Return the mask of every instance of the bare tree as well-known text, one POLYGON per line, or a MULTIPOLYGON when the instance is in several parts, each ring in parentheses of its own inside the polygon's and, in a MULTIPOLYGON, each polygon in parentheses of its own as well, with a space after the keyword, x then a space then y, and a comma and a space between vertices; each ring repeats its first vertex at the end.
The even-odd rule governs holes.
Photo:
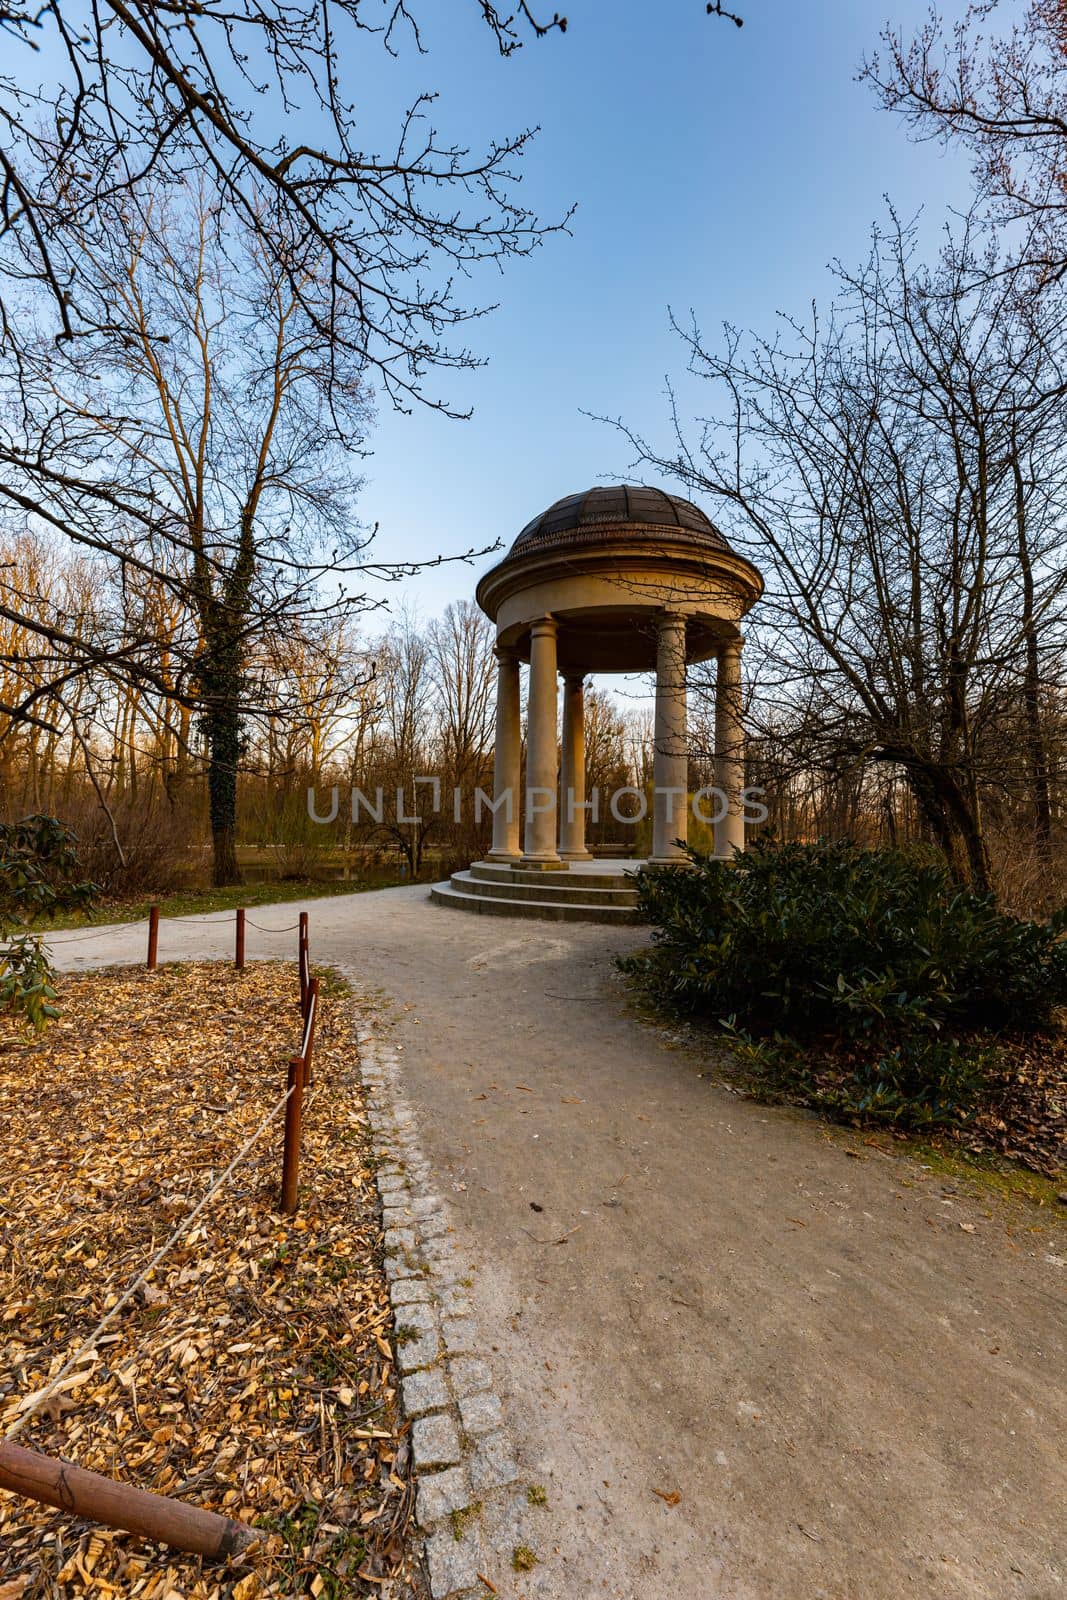
MULTIPOLYGON (((515 197, 514 167, 532 137, 529 130, 494 139, 478 154, 441 137, 430 121, 435 97, 426 93, 401 116, 393 148, 381 154, 364 148, 355 103, 370 44, 396 55, 405 44, 424 53, 419 0, 333 0, 328 6, 289 0, 105 0, 88 7, 71 0, 10 0, 0 6, 0 30, 11 64, 0 76, 0 310, 7 316, 11 281, 30 280, 47 290, 60 334, 74 338, 81 328, 80 262, 68 233, 79 213, 71 179, 89 177, 96 196, 134 201, 146 180, 207 177, 218 186, 230 220, 256 228, 264 255, 284 272, 293 238, 306 239, 328 264, 331 298, 302 302, 297 278, 291 285, 302 310, 329 339, 348 338, 385 393, 402 405, 421 398, 427 369, 473 365, 469 351, 448 346, 446 334, 474 314, 454 297, 455 279, 480 262, 527 254, 546 230, 515 197), (58 71, 58 81, 39 78, 38 52, 58 71)), ((567 31, 567 17, 541 15, 529 0, 509 12, 487 0, 466 0, 507 59, 527 39, 567 31)), ((720 0, 707 0, 706 13, 742 23, 720 0)))
MULTIPOLYGON (((401 117, 393 151, 380 155, 363 148, 353 98, 368 44, 396 53, 405 38, 421 51, 417 5, 342 0, 325 7, 288 0, 201 0, 189 4, 110 0, 89 8, 65 0, 46 6, 17 0, 0 8, 10 64, 21 45, 25 67, 38 49, 60 65, 61 79, 34 88, 39 69, 0 76, 0 241, 0 291, 9 314, 11 285, 21 280, 45 287, 61 335, 75 338, 93 318, 82 301, 78 224, 87 186, 91 199, 136 206, 144 183, 206 178, 217 187, 230 224, 254 228, 262 254, 282 278, 290 271, 292 242, 304 239, 324 261, 331 293, 305 298, 299 272, 288 281, 296 306, 321 335, 346 346, 391 397, 404 405, 421 396, 426 370, 474 364, 468 352, 449 348, 446 334, 474 313, 454 299, 454 280, 480 261, 524 254, 539 242, 544 228, 514 199, 513 166, 530 140, 528 131, 493 141, 477 156, 441 137, 430 122, 433 96, 425 95, 401 117)), ((524 27, 538 36, 566 26, 562 17, 541 23, 526 5, 510 17, 485 0, 471 0, 506 57, 519 45, 524 27)))
MULTIPOLYGON (((876 241, 870 261, 859 274, 841 274, 843 296, 827 322, 787 323, 781 337, 749 344, 727 329, 723 351, 710 350, 695 326, 686 333, 692 370, 713 384, 719 406, 692 442, 676 413, 677 453, 665 457, 631 435, 641 457, 717 503, 726 530, 770 577, 759 629, 747 656, 759 678, 761 716, 769 732, 795 731, 805 763, 820 767, 845 796, 847 774, 874 762, 905 779, 927 826, 958 874, 985 889, 992 882, 984 814, 1018 779, 1020 746, 998 736, 1007 706, 1022 711, 1029 696, 1063 683, 1067 582, 1062 561, 1062 522, 1067 506, 1067 425, 1054 399, 1067 357, 1067 309, 1050 301, 1041 306, 1019 302, 1010 280, 978 271, 966 239, 929 272, 913 263, 910 235, 896 228, 876 241)), ((1038 816, 1046 756, 1032 746, 1024 760, 1038 816)))
POLYGON ((473 780, 480 781, 494 738, 496 668, 493 653, 494 632, 488 619, 474 602, 463 601, 447 605, 441 617, 430 622, 426 635, 432 679, 438 702, 444 770, 452 786, 469 786, 473 780))
MULTIPOLYGON (((374 155, 361 146, 349 74, 369 49, 422 48, 416 6, 349 0, 322 7, 281 0, 155 5, 136 0, 40 5, 0 5, 6 61, 0 72, 0 506, 10 527, 31 520, 121 575, 122 603, 91 634, 20 599, 18 582, 6 587, 7 621, 35 632, 42 676, 6 713, 29 720, 52 686, 123 675, 151 698, 173 695, 179 724, 199 708, 220 757, 213 782, 222 874, 235 870, 227 848, 240 729, 232 698, 252 584, 261 618, 271 608, 261 550, 257 571, 250 529, 278 511, 278 439, 294 430, 270 424, 259 461, 240 406, 231 404, 229 461, 221 462, 223 391, 233 403, 236 341, 223 336, 222 371, 215 295, 229 263, 229 307, 249 262, 265 295, 266 318, 260 327, 250 294, 242 307, 242 337, 254 346, 242 373, 263 400, 271 388, 269 339, 284 315, 282 365, 298 353, 278 391, 279 409, 317 411, 322 437, 358 448, 363 427, 350 428, 354 399, 372 383, 397 406, 449 403, 426 391, 426 376, 479 364, 454 335, 479 309, 457 299, 454 286, 483 262, 497 264, 535 248, 547 231, 514 197, 515 168, 531 135, 496 138, 477 156, 438 136, 430 121, 432 97, 424 97, 401 117, 392 153, 374 155), (162 215, 189 190, 208 196, 213 216, 203 245, 209 293, 185 244, 167 264, 176 242, 162 215), (197 667, 161 664, 152 627, 172 604, 176 571, 185 618, 195 617, 197 667), (226 538, 193 536, 208 486, 218 499, 230 469, 244 485, 244 505, 231 493, 226 538), (177 375, 179 347, 187 361, 214 364, 212 386, 197 399, 177 375), (32 52, 41 48, 53 71, 39 76, 32 52), (197 452, 209 436, 217 447, 210 465, 197 452), (142 431, 139 412, 147 402, 153 421, 142 431)), ((513 16, 472 0, 505 57, 529 36, 563 30, 564 18, 538 19, 526 4, 513 16)), ((302 571, 298 537, 284 560, 268 564, 278 590, 311 589, 321 569, 302 571)), ((313 486, 310 473, 293 500, 307 514, 313 486)), ((310 432, 308 461, 323 461, 310 432)))
MULTIPOLYGON (((236 881, 236 785, 244 717, 272 713, 247 677, 256 641, 323 607, 317 584, 326 570, 353 566, 363 543, 351 510, 357 483, 342 454, 360 435, 367 415, 359 371, 322 347, 298 314, 294 279, 306 298, 323 271, 321 259, 307 252, 280 274, 253 232, 235 242, 221 237, 218 195, 204 187, 196 193, 159 191, 147 198, 143 217, 125 220, 103 207, 81 241, 83 303, 96 302, 100 333, 56 348, 49 340, 24 344, 19 379, 21 412, 0 447, 11 480, 38 496, 38 513, 117 570, 123 601, 119 636, 102 653, 111 662, 121 655, 129 681, 148 681, 157 693, 182 693, 203 719, 217 884, 236 881), (181 633, 169 641, 177 672, 163 674, 158 651, 161 595, 181 614, 181 633)), ((60 674, 83 666, 68 630, 47 629, 60 674)))
POLYGON ((380 718, 377 737, 368 757, 365 776, 381 792, 381 820, 375 830, 396 845, 414 879, 422 868, 424 851, 441 823, 441 796, 430 782, 416 782, 437 776, 439 750, 434 715, 434 686, 429 645, 412 612, 403 609, 376 652, 380 718))
POLYGON ((586 792, 590 801, 597 795, 597 815, 590 814, 587 824, 587 844, 602 845, 619 828, 610 811, 610 799, 620 789, 636 786, 628 755, 627 744, 630 729, 622 710, 612 695, 597 687, 588 686, 584 698, 584 735, 586 766, 586 792))
MULTIPOLYGON (((110 0, 87 8, 66 0, 44 6, 16 0, 0 7, 0 36, 8 44, 0 79, 0 510, 77 544, 87 558, 120 572, 123 603, 90 632, 20 600, 17 582, 4 592, 8 621, 35 632, 43 676, 7 713, 30 723, 52 688, 86 679, 130 680, 138 695, 167 710, 173 782, 182 782, 197 704, 223 705, 217 683, 234 677, 233 649, 206 636, 218 622, 230 633, 247 597, 250 563, 237 538, 207 561, 185 548, 198 587, 199 677, 168 646, 160 656, 152 627, 174 615, 171 556, 179 546, 173 505, 162 515, 152 491, 97 469, 94 432, 101 423, 135 455, 138 394, 115 389, 115 372, 144 355, 143 329, 129 326, 127 301, 102 295, 101 257, 110 237, 123 237, 143 276, 162 195, 202 189, 212 195, 216 234, 238 261, 250 259, 285 309, 288 344, 307 353, 330 434, 335 437, 355 380, 405 409, 419 400, 456 414, 427 384, 428 376, 479 364, 459 336, 464 323, 485 309, 457 298, 456 286, 479 266, 527 254, 551 231, 517 201, 515 182, 530 131, 493 139, 476 155, 438 134, 432 123, 432 96, 424 96, 400 117, 392 148, 379 155, 366 149, 352 94, 370 50, 422 49, 419 0, 339 0, 322 7, 291 0, 196 0, 195 4, 110 0), (70 372, 92 375, 103 364, 113 385, 94 384, 90 416, 60 409, 70 372), (53 377, 55 406, 46 416, 43 398, 53 377)), ((542 16, 525 0, 511 13, 485 0, 467 0, 506 58, 529 39, 566 31, 563 15, 542 16)), ((230 748, 218 774, 232 770, 237 737, 231 710, 212 714, 217 742, 230 748)), ((233 796, 219 791, 221 841, 233 796)), ((160 334, 159 307, 147 304, 145 319, 160 334)))
POLYGON ((318 784, 327 768, 332 767, 365 727, 371 699, 376 689, 374 666, 350 616, 333 614, 322 616, 311 614, 286 631, 284 638, 273 635, 266 641, 266 674, 271 684, 268 699, 271 704, 291 708, 291 714, 265 719, 265 744, 268 754, 268 770, 279 777, 301 773, 313 784, 318 784))
POLYGON ((649 708, 632 708, 623 714, 625 734, 625 759, 631 775, 631 782, 638 788, 647 790, 653 779, 654 751, 654 716, 649 708))
POLYGON ((1019 255, 1044 283, 1058 283, 1067 271, 1067 42, 1067 0, 1031 0, 1024 15, 997 32, 985 31, 1007 9, 997 0, 983 0, 969 6, 963 19, 948 28, 936 11, 913 38, 893 29, 884 33, 884 54, 868 60, 863 69, 885 106, 903 115, 918 136, 960 143, 972 153, 979 192, 990 204, 997 222, 1020 223, 1024 229, 1019 255))

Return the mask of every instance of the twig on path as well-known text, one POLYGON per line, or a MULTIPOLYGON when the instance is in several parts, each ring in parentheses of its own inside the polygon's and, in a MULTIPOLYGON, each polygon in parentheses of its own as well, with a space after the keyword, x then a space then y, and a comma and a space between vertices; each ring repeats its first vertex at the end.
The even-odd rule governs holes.
POLYGON ((525 1233, 536 1243, 542 1246, 557 1245, 562 1245, 570 1237, 580 1229, 583 1224, 578 1224, 563 1235, 558 1238, 552 1239, 541 1239, 534 1235, 525 1227, 520 1230, 525 1233))

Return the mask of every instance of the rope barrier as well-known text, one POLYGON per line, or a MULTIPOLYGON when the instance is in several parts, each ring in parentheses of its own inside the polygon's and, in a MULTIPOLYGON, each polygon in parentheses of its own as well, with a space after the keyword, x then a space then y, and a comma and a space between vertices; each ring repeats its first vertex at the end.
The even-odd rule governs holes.
MULTIPOLYGON (((82 942, 103 936, 116 934, 143 926, 143 921, 139 920, 120 924, 104 924, 85 932, 57 937, 37 930, 49 945, 60 945, 76 942, 82 942)), ((228 927, 236 921, 235 917, 225 918, 192 918, 168 918, 163 920, 206 924, 218 927, 228 927)), ((283 934, 298 930, 300 924, 292 924, 279 928, 270 927, 255 922, 250 918, 246 918, 246 926, 255 928, 259 931, 269 935, 283 934)))
POLYGON ((42 931, 41 936, 50 945, 59 945, 74 942, 82 942, 108 934, 123 932, 133 928, 143 926, 143 919, 138 919, 120 924, 103 924, 76 934, 61 935, 57 937, 42 931))
MULTIPOLYGON (((5 1440, 11 1440, 19 1434, 26 1423, 57 1391, 64 1380, 94 1347, 105 1330, 144 1284, 155 1269, 202 1212, 291 1097, 301 1087, 299 1081, 287 1088, 219 1177, 202 1197, 192 1212, 185 1217, 94 1330, 43 1389, 26 1398, 19 1407, 20 1414, 3 1436, 5 1440)), ((318 1090, 312 1090, 305 1104, 312 1104, 318 1090)))
MULTIPOLYGON (((78 933, 52 935, 41 929, 35 931, 50 945, 60 945, 76 942, 82 942, 106 935, 118 934, 143 925, 143 918, 116 924, 101 924, 78 933)), ((220 927, 228 926, 236 921, 236 914, 217 913, 205 916, 185 916, 169 917, 164 920, 209 925, 220 927)), ((266 934, 277 935, 298 931, 300 923, 290 924, 279 928, 263 925, 246 916, 246 925, 266 934)))
POLYGON ((225 926, 229 923, 236 920, 236 913, 217 912, 205 915, 175 915, 166 917, 166 921, 180 921, 184 923, 201 924, 207 924, 217 926, 225 926))
MULTIPOLYGON (((170 916, 161 920, 179 922, 186 924, 203 924, 219 927, 228 926, 236 921, 236 913, 225 914, 221 912, 203 916, 170 916)), ((255 927, 266 933, 278 933, 295 931, 300 927, 298 923, 279 928, 266 927, 254 922, 246 916, 246 925, 255 927)), ((125 926, 132 926, 141 924, 126 924, 125 926)))
MULTIPOLYGON (((313 991, 311 1004, 307 1011, 300 1056, 289 1059, 289 1081, 284 1092, 263 1117, 257 1127, 190 1212, 180 1222, 108 1312, 45 1386, 16 1405, 16 1416, 2 1436, 2 1442, 11 1441, 50 1398, 59 1392, 68 1376, 94 1350, 105 1330, 109 1327, 230 1178, 282 1109, 286 1110, 286 1145, 283 1165, 282 1210, 296 1210, 296 1187, 302 1115, 305 1107, 303 1092, 310 1077, 316 996, 313 991)), ((50 941, 59 944, 84 941, 142 925, 139 920, 89 930, 50 941)), ((270 934, 284 934, 303 927, 307 914, 301 914, 300 922, 283 928, 268 928, 252 922, 259 931, 270 934)), ((149 966, 155 965, 154 939, 159 913, 153 908, 150 933, 149 966)), ((222 925, 239 920, 236 911, 231 918, 209 917, 181 919, 222 925)), ((318 1090, 312 1089, 306 1104, 313 1104, 318 1090)), ((301 939, 301 955, 306 958, 306 939, 301 939)), ((244 943, 239 929, 239 947, 244 943)))
MULTIPOLYGON (((166 921, 179 921, 185 923, 194 923, 218 926, 224 926, 236 920, 236 912, 232 913, 228 916, 221 912, 204 916, 179 916, 166 917, 166 921)), ((246 913, 246 925, 256 927, 260 931, 268 933, 279 933, 295 931, 299 928, 299 923, 288 925, 281 928, 268 927, 254 922, 246 913)))

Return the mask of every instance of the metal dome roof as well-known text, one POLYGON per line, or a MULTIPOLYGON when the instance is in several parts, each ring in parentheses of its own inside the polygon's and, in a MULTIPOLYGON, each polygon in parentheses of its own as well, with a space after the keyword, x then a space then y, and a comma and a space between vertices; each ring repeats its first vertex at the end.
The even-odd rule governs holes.
POLYGON ((623 486, 597 487, 561 498, 526 525, 518 535, 506 559, 564 547, 595 544, 624 531, 655 542, 659 539, 693 544, 728 552, 731 546, 702 510, 687 501, 650 486, 623 486))

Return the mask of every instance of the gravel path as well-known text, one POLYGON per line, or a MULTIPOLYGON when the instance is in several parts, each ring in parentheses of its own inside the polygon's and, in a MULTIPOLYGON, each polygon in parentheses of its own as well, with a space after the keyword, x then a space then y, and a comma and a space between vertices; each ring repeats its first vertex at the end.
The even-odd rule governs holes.
MULTIPOLYGON (((629 1014, 610 956, 643 940, 642 931, 476 919, 430 905, 421 887, 255 909, 254 922, 279 929, 309 909, 313 959, 341 967, 375 1003, 367 1044, 377 1082, 400 1096, 416 1181, 408 1200, 434 1196, 432 1232, 463 1266, 461 1287, 517 1459, 511 1485, 486 1491, 482 1514, 456 1543, 456 1581, 485 1570, 501 1594, 569 1600, 600 1596, 626 1600, 895 1600, 904 1595, 1036 1600, 1067 1595, 1063 1284, 1067 1242, 1055 1218, 970 1194, 906 1159, 894 1160, 800 1115, 743 1102, 700 1076, 698 1064, 629 1014), (514 1573, 509 1558, 520 1541, 538 1557, 531 1573, 514 1573)), ((163 923, 160 960, 230 953, 231 915, 163 923)), ((60 965, 74 967, 143 959, 144 927, 55 945, 60 965)), ((289 943, 249 928, 248 955, 275 955, 289 943)))

